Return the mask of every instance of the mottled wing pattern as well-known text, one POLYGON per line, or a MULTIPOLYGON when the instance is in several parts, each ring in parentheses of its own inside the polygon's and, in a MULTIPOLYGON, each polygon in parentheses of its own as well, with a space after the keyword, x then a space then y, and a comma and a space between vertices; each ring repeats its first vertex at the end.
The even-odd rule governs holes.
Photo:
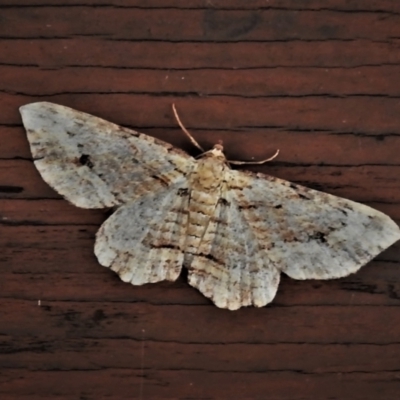
POLYGON ((244 306, 254 305, 260 307, 265 305, 273 300, 279 284, 280 271, 276 268, 273 262, 265 256, 263 245, 253 233, 253 229, 244 218, 233 197, 231 191, 226 191, 218 203, 207 227, 207 231, 201 244, 194 252, 191 262, 188 266, 189 272, 189 283, 201 291, 205 296, 209 298, 219 307, 234 310, 244 306))
POLYGON ((103 208, 124 204, 150 192, 156 192, 186 179, 186 175, 196 162, 192 157, 168 144, 146 135, 119 126, 88 114, 63 106, 45 102, 27 104, 20 109, 24 125, 26 129, 36 167, 46 182, 73 204, 83 208, 103 208))
POLYGON ((343 277, 355 272, 373 258, 400 238, 400 229, 388 216, 365 205, 314 190, 263 174, 257 174, 249 172, 231 171, 229 185, 240 213, 260 246, 263 248, 262 257, 294 279, 327 279, 343 277))
POLYGON ((137 285, 164 280, 174 281, 179 276, 183 262, 188 214, 187 211, 189 198, 188 191, 172 186, 162 192, 151 193, 131 204, 123 205, 109 218, 105 221, 96 235, 95 254, 102 265, 110 268, 119 274, 122 280, 137 285))

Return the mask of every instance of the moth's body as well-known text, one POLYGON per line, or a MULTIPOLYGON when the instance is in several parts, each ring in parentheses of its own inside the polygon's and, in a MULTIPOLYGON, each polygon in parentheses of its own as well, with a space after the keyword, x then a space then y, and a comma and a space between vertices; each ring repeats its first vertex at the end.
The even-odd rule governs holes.
POLYGON ((352 273, 400 238, 400 229, 389 217, 369 207, 266 175, 231 170, 220 145, 205 153, 197 160, 168 144, 89 115, 61 106, 49 103, 34 103, 20 108, 35 164, 45 181, 75 205, 86 208, 116 207, 116 211, 102 225, 96 236, 95 253, 100 263, 118 273, 122 280, 137 285, 164 280, 176 280, 183 266, 189 269, 188 281, 221 308, 237 309, 249 305, 262 306, 272 301, 276 293, 281 271, 295 279, 325 279, 338 278, 352 273))
POLYGON ((226 193, 226 179, 229 169, 226 158, 220 148, 214 148, 199 159, 193 170, 188 177, 188 186, 187 190, 188 202, 188 217, 185 248, 185 266, 190 266, 193 254, 208 254, 206 247, 210 245, 210 233, 212 234, 208 228, 212 219, 215 218, 215 211, 219 202, 223 200, 223 197, 226 193))

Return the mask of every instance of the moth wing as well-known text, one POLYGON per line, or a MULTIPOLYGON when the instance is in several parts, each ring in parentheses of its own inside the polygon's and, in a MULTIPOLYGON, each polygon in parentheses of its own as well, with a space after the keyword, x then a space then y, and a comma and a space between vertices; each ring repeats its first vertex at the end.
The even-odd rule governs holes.
POLYGON ((134 203, 123 205, 103 223, 96 236, 95 253, 100 264, 107 267, 118 273, 123 281, 138 285, 165 280, 175 281, 179 275, 183 263, 188 213, 187 211, 189 198, 188 190, 180 190, 174 185, 156 193, 150 193, 134 203))
POLYGON ((189 269, 188 279, 190 284, 214 302, 218 307, 235 310, 243 306, 255 305, 260 308, 273 300, 279 284, 280 272, 271 261, 267 258, 251 227, 244 218, 232 195, 232 191, 223 194, 215 209, 215 213, 211 217, 202 241, 200 245, 189 258, 190 262, 185 266, 189 269))
POLYGON ((362 204, 314 190, 263 174, 256 174, 249 172, 231 171, 230 185, 233 196, 241 212, 241 217, 252 232, 263 251, 262 257, 269 260, 280 270, 295 279, 329 279, 343 277, 355 272, 385 249, 400 239, 400 229, 387 215, 362 204))
POLYGON ((183 181, 195 162, 192 157, 168 144, 146 135, 119 126, 99 118, 67 107, 46 102, 26 104, 20 108, 23 122, 26 129, 35 165, 46 182, 69 201, 79 207, 86 208, 105 208, 127 203, 147 193, 160 190, 179 181, 183 181))

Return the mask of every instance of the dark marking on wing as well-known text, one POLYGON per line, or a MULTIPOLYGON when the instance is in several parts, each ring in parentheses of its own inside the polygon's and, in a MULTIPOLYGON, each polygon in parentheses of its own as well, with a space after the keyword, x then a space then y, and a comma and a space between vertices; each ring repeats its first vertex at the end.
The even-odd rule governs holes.
POLYGON ((170 244, 162 244, 158 245, 152 244, 151 245, 152 248, 161 249, 168 249, 181 250, 179 246, 174 245, 170 244))
MULTIPOLYGON (((197 254, 196 257, 201 257, 214 262, 219 265, 224 266, 225 266, 225 263, 219 260, 211 254, 197 254)), ((198 271, 195 272, 198 273, 198 271)))
POLYGON ((241 210, 256 209, 257 207, 257 206, 253 204, 245 204, 247 205, 242 205, 238 207, 241 212, 241 210))
POLYGON ((189 189, 187 188, 182 188, 178 189, 178 193, 177 191, 178 196, 182 196, 181 197, 185 196, 189 194, 189 189))
POLYGON ((151 179, 152 178, 160 182, 163 186, 167 187, 169 186, 169 182, 164 179, 164 178, 158 175, 151 175, 151 179))
POLYGON ((326 243, 327 241, 324 233, 320 232, 317 232, 309 236, 309 240, 315 240, 321 243, 326 243))
POLYGON ((299 198, 307 200, 309 200, 311 199, 306 196, 300 193, 298 193, 299 198))
POLYGON ((91 169, 92 169, 94 165, 90 158, 90 155, 84 154, 83 153, 79 159, 79 163, 83 166, 86 166, 91 169))
POLYGON ((218 203, 224 206, 229 206, 230 204, 231 203, 227 200, 223 198, 219 198, 218 201, 218 203))

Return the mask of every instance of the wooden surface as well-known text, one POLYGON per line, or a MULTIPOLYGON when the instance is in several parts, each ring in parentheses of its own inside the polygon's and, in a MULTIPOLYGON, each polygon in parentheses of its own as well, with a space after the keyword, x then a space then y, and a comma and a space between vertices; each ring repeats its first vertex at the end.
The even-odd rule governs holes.
POLYGON ((114 273, 99 266, 93 254, 94 235, 107 213, 73 208, 44 183, 33 166, 17 107, 30 102, 47 100, 76 108, 155 136, 197 155, 174 121, 170 106, 175 101, 183 121, 205 148, 222 138, 230 159, 260 159, 281 148, 280 158, 270 164, 251 168, 373 206, 400 222, 400 1, 392 0, 241 1, 237 0, 73 0, 58 2, 47 0, 0 0, 0 399, 7 399, 190 399, 253 398, 285 400, 396 400, 400 394, 400 244, 394 245, 355 275, 334 281, 294 281, 284 276, 274 303, 262 309, 249 308, 234 312, 218 309, 181 278, 176 282, 136 287, 122 283, 114 273))

